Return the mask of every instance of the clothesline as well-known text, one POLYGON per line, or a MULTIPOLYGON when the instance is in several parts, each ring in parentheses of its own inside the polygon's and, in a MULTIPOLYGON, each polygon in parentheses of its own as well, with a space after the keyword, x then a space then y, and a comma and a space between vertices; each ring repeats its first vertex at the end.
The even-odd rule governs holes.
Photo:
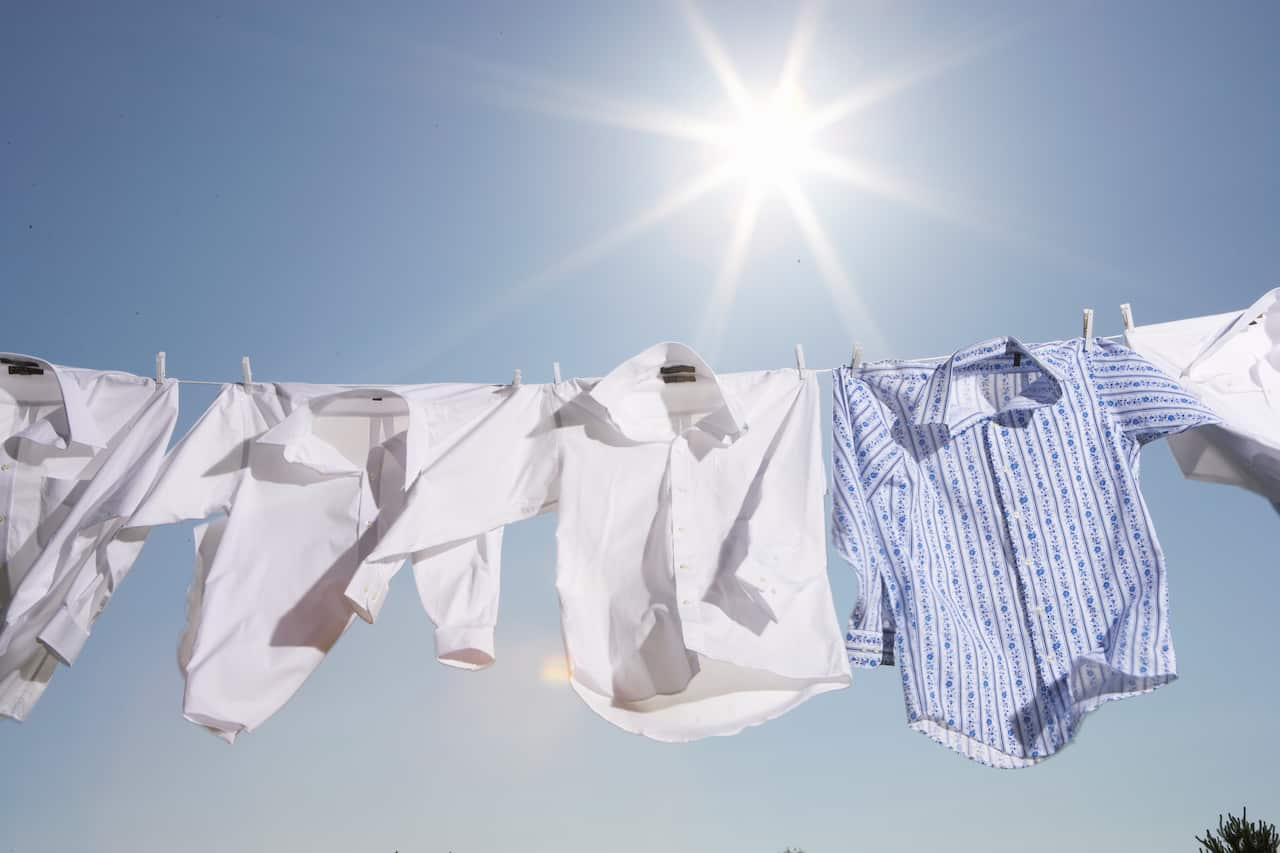
MULTIPOLYGON (((795 344, 796 370, 818 373, 832 373, 838 368, 826 368, 810 369, 806 368, 803 345, 795 344)), ((1094 310, 1086 307, 1083 311, 1082 336, 1087 339, 1092 337, 1094 310)), ((156 379, 163 382, 166 378, 166 353, 161 351, 156 354, 156 379)), ((253 383, 251 364, 249 356, 242 356, 242 382, 247 386, 253 383)), ((1134 327, 1130 303, 1125 303, 1119 307, 1126 330, 1134 327)), ((862 344, 855 343, 848 367, 856 368, 860 365, 862 357, 862 344)), ((222 381, 190 379, 174 379, 181 384, 191 384, 220 386, 228 383, 222 381)), ((559 361, 553 363, 553 380, 558 383, 562 380, 559 361)), ((513 375, 512 385, 522 385, 522 371, 517 368, 513 375)), ((1122 339, 1123 335, 1113 335, 1099 338, 1106 341, 1116 341, 1122 339)), ((926 361, 943 361, 944 355, 915 360, 926 361)))
MULTIPOLYGON (((165 353, 161 352, 157 354, 157 380, 169 378, 180 384, 189 384, 219 386, 229 384, 229 380, 215 380, 183 379, 168 377, 165 372, 165 353)), ((803 362, 804 358, 802 346, 797 344, 797 369, 814 374, 829 374, 840 368, 833 367, 821 368, 807 368, 803 362)), ((245 356, 241 359, 244 372, 243 384, 249 385, 253 383, 249 357, 245 356)), ((855 356, 859 356, 843 367, 849 366, 857 367, 860 362, 860 354, 861 346, 855 348, 855 356)), ((947 356, 933 356, 913 359, 913 361, 943 361, 947 356)), ((1105 341, 1121 341, 1124 335, 1109 335, 1096 338, 1105 341)), ((522 384, 521 370, 517 370, 512 385, 522 384)), ((555 381, 560 381, 559 362, 554 362, 555 381)))
MULTIPOLYGON (((998 767, 1029 767, 1066 747, 1088 711, 1110 699, 1145 693, 1177 677, 1169 632, 1164 562, 1139 484, 1136 448, 1166 437, 1187 477, 1242 486, 1278 501, 1280 481, 1257 461, 1276 458, 1274 375, 1257 376, 1280 339, 1279 287, 1247 310, 1134 328, 1127 313, 1124 336, 1094 337, 1088 308, 1081 337, 1031 344, 1000 336, 937 358, 863 362, 859 343, 831 393, 830 474, 823 460, 819 375, 840 367, 808 369, 798 343, 793 368, 719 375, 683 343, 658 343, 615 367, 589 390, 563 379, 556 361, 553 383, 444 385, 421 384, 397 392, 427 416, 347 430, 315 417, 341 387, 167 379, 156 387, 119 372, 61 368, 49 362, 7 358, 12 377, 54 373, 62 410, 13 392, 21 431, 0 443, 0 531, 50 529, 38 548, 21 548, 7 566, 18 581, 0 624, 0 716, 25 717, 57 667, 74 663, 112 592, 139 556, 148 528, 195 520, 196 561, 181 652, 185 716, 229 741, 265 722, 294 695, 356 616, 373 624, 407 556, 442 664, 475 670, 493 664, 503 527, 546 512, 556 512, 556 576, 569 681, 592 710, 620 728, 658 740, 681 742, 740 731, 851 682, 851 670, 898 663, 911 728, 976 761, 998 767), (844 630, 832 619, 826 555, 831 544, 855 571, 859 598, 844 630), (170 449, 179 407, 178 382, 225 386, 191 430, 170 449), (714 378, 685 399, 647 393, 653 377, 714 378), (571 406, 585 390, 593 405, 571 406)), ((337 414, 387 418, 362 404, 337 414)), ((246 355, 242 382, 255 381, 246 355)))

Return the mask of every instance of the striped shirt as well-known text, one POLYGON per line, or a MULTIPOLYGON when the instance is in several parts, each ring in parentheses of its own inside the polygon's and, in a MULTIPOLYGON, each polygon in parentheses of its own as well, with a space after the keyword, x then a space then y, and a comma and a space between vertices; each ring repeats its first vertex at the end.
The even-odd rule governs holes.
POLYGON ((1104 702, 1151 691, 1177 677, 1168 621, 1164 560, 1138 483, 1138 450, 1149 441, 1218 419, 1162 371, 1124 346, 1094 339, 1025 346, 1012 338, 999 338, 962 350, 943 362, 880 362, 836 372, 834 384, 834 544, 859 575, 860 596, 845 637, 851 664, 868 667, 899 662, 909 726, 976 761, 1000 768, 1030 767, 1068 744, 1085 715, 1104 702))

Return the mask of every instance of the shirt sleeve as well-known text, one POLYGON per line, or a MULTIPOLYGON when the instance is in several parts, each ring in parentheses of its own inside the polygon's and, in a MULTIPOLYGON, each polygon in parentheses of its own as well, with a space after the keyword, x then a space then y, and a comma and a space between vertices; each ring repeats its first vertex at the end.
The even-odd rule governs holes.
POLYGON ((415 581, 423 607, 436 626, 435 637, 437 660, 446 665, 469 670, 483 669, 495 662, 494 635, 498 612, 501 552, 503 528, 498 527, 468 542, 429 550, 412 555, 415 581))
POLYGON ((66 601, 39 635, 40 641, 64 664, 71 665, 89 637, 90 626, 105 606, 108 598, 139 556, 151 526, 204 517, 227 508, 239 476, 244 469, 244 392, 240 386, 228 385, 168 456, 163 455, 177 417, 177 383, 170 383, 171 413, 167 420, 144 418, 135 426, 143 434, 133 441, 149 452, 130 456, 137 468, 132 477, 132 494, 123 500, 116 495, 115 512, 125 514, 115 525, 116 532, 97 552, 93 565, 85 565, 71 586, 66 601))
POLYGON ((29 616, 46 621, 36 638, 65 666, 74 662, 87 640, 92 625, 142 549, 145 537, 124 531, 124 520, 134 511, 154 479, 177 420, 178 389, 175 381, 156 387, 113 445, 107 458, 90 481, 76 510, 84 510, 77 520, 68 519, 49 542, 15 593, 6 616, 7 624, 17 624, 29 616), (55 594, 63 601, 48 617, 34 615, 46 611, 48 595, 55 594), (81 556, 70 560, 65 558, 73 553, 81 556))
POLYGON ((129 527, 147 527, 205 518, 218 512, 228 512, 233 497, 248 468, 248 454, 251 436, 252 404, 242 386, 229 383, 165 459, 154 485, 128 523, 129 527))
POLYGON ((854 569, 859 588, 859 598, 852 612, 845 638, 850 665, 870 668, 893 663, 894 621, 881 571, 884 556, 868 499, 892 468, 900 452, 876 408, 872 395, 845 367, 833 374, 833 543, 839 553, 854 569))
POLYGON ((1123 344, 1099 340, 1084 350, 1086 365, 1103 410, 1125 437, 1139 446, 1192 428, 1218 423, 1220 418, 1173 378, 1147 359, 1123 344))
MULTIPOLYGON (((508 523, 537 515, 555 504, 558 491, 558 471, 551 386, 513 386, 505 400, 473 425, 418 476, 408 494, 405 508, 349 583, 345 594, 355 613, 372 622, 393 574, 406 557, 453 543, 462 544, 508 523)), ((466 559, 484 560, 477 555, 466 559)))

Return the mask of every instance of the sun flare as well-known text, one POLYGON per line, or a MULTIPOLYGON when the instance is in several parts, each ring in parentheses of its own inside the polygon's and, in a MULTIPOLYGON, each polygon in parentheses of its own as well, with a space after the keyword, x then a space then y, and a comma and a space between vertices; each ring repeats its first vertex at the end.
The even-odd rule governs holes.
POLYGON ((730 168, 735 175, 761 188, 775 188, 788 183, 812 165, 813 157, 809 136, 810 119, 794 97, 777 96, 761 107, 751 107, 747 109, 740 125, 729 134, 730 168))
POLYGON ((570 680, 570 673, 567 662, 562 655, 552 655, 544 658, 541 663, 538 676, 540 681, 553 684, 566 683, 570 680))
MULTIPOLYGON (((497 94, 502 103, 543 113, 678 140, 709 157, 708 167, 665 192, 624 220, 509 286, 497 303, 506 310, 532 302, 553 285, 595 263, 708 196, 737 186, 743 192, 712 283, 696 343, 709 358, 718 356, 763 208, 774 203, 789 211, 842 326, 874 352, 885 346, 884 336, 864 300, 865 284, 846 267, 840 249, 850 235, 830 232, 806 191, 817 179, 914 210, 997 239, 1026 243, 1039 251, 1061 252, 1043 241, 1021 240, 1014 230, 939 192, 915 185, 874 164, 832 147, 825 131, 858 118, 877 105, 982 55, 1018 29, 988 22, 886 73, 868 77, 839 97, 810 105, 804 101, 802 79, 816 36, 822 0, 803 1, 777 77, 767 93, 751 92, 721 39, 695 6, 695 0, 679 0, 678 6, 708 68, 721 85, 726 102, 714 115, 733 114, 729 122, 637 101, 505 66, 479 65, 500 84, 497 94)), ((439 340, 438 350, 460 345, 492 320, 492 303, 439 340)))

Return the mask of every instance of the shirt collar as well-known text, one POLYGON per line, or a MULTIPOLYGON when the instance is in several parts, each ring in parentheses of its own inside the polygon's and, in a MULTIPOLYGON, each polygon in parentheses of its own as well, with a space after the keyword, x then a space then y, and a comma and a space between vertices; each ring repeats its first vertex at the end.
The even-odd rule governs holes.
POLYGON ((16 437, 42 444, 64 449, 72 442, 98 449, 106 448, 108 442, 99 423, 88 406, 81 387, 68 370, 36 357, 8 352, 0 354, 7 358, 33 362, 54 376, 58 389, 61 406, 17 433, 16 437))
POLYGON ((915 409, 915 421, 919 424, 944 424, 953 434, 983 419, 1005 411, 1033 409, 1055 402, 1061 397, 1064 379, 1060 371, 1041 359, 1029 348, 1013 337, 998 337, 957 351, 934 370, 915 409), (955 373, 980 364, 994 370, 1007 371, 1023 359, 1043 374, 1044 380, 1027 386, 1022 393, 999 408, 976 409, 958 398, 955 373))
POLYGON ((425 414, 419 410, 410 396, 392 389, 371 387, 345 390, 311 397, 298 401, 288 416, 257 438, 257 442, 282 446, 285 460, 325 473, 347 474, 362 471, 364 466, 358 466, 314 432, 315 410, 317 406, 343 398, 366 399, 391 395, 404 401, 407 415, 405 477, 406 487, 416 479, 426 465, 427 426, 425 414))
POLYGON ((1234 338, 1257 324, 1261 326, 1261 331, 1268 335, 1275 347, 1280 347, 1280 287, 1266 293, 1223 329, 1187 366, 1182 373, 1182 377, 1199 379, 1212 375, 1211 366, 1214 357, 1234 338))
POLYGON ((587 395, 602 409, 607 419, 624 435, 632 441, 668 441, 673 437, 669 431, 657 429, 635 416, 626 404, 633 394, 659 392, 665 384, 658 373, 663 366, 692 365, 700 391, 710 387, 713 409, 696 422, 695 427, 726 443, 736 440, 748 427, 741 414, 739 405, 726 391, 716 374, 693 349, 681 343, 665 342, 654 345, 620 364, 593 387, 587 395))

